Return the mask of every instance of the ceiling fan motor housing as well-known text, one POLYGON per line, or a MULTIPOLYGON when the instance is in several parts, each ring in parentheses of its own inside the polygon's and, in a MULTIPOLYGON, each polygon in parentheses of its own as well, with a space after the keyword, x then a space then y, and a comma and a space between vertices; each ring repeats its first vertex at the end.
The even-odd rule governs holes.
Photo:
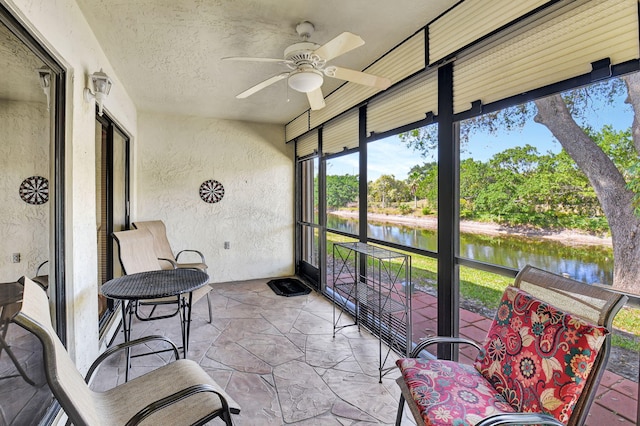
POLYGON ((298 34, 306 40, 296 43, 286 48, 284 52, 284 57, 287 62, 287 66, 293 70, 288 77, 288 85, 294 90, 304 93, 308 93, 318 89, 323 84, 323 76, 321 71, 327 61, 313 52, 322 46, 315 43, 306 41, 313 30, 313 25, 307 22, 303 22, 297 26, 298 34))
POLYGON ((321 68, 325 65, 326 61, 317 55, 312 53, 321 46, 311 42, 299 42, 287 47, 284 52, 284 56, 285 60, 294 62, 291 64, 290 68, 295 69, 302 65, 310 65, 316 68, 321 68))

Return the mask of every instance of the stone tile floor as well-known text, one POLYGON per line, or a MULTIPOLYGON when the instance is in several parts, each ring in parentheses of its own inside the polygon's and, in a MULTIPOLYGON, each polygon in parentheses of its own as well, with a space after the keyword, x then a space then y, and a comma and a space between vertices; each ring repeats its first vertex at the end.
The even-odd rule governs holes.
MULTIPOLYGON (((188 357, 199 362, 241 405, 242 413, 234 418, 235 425, 349 425, 394 424, 399 392, 394 380, 399 375, 394 369, 378 383, 378 340, 364 329, 359 332, 356 327, 343 328, 333 339, 333 310, 330 301, 316 292, 290 298, 274 295, 264 279, 212 285, 213 323, 207 323, 206 302, 201 301, 194 306, 191 341, 188 357)), ((607 371, 602 381, 586 425, 636 425, 638 384, 607 371)), ((416 291, 412 301, 414 309, 413 331, 428 333, 435 328, 435 297, 416 291)), ((134 324, 133 336, 160 334, 180 342, 178 318, 134 324)), ((124 380, 123 360, 115 357, 100 370, 92 386, 97 389, 108 388, 124 380)), ((491 320, 472 312, 462 311, 460 328, 461 334, 481 341, 491 320)), ((141 374, 165 362, 164 356, 146 356, 133 360, 132 374, 141 374)), ((402 425, 415 424, 406 409, 402 425)), ((385 366, 392 366, 396 358, 393 351, 385 366)), ((460 359, 471 359, 475 354, 463 352, 460 359)))
MULTIPOLYGON (((194 305, 190 344, 188 358, 195 360, 242 406, 242 412, 234 418, 234 425, 353 425, 394 424, 400 392, 394 379, 400 374, 394 369, 378 383, 379 344, 377 339, 364 329, 358 332, 357 327, 343 328, 333 339, 333 310, 330 301, 315 291, 306 296, 286 297, 276 295, 266 284, 267 279, 212 285, 213 322, 209 325, 205 300, 194 305)), ((180 341, 178 317, 142 323, 134 321, 132 337, 154 334, 164 335, 176 342, 180 341)), ((106 389, 124 381, 123 357, 114 357, 99 370, 92 385, 93 389, 106 389)), ((166 354, 135 358, 132 362, 132 376, 141 374, 165 362, 166 354)), ((393 351, 385 366, 392 367, 397 358, 393 351)), ((406 411, 403 425, 415 424, 406 411)))
MULTIPOLYGON (((200 301, 194 307, 191 340, 188 357, 197 361, 227 390, 242 407, 241 415, 234 416, 235 425, 349 425, 394 424, 399 394, 395 379, 399 375, 394 369, 378 384, 378 340, 363 328, 359 333, 356 327, 343 328, 333 339, 333 309, 329 300, 314 291, 305 296, 284 297, 274 294, 263 279, 212 285, 213 323, 207 323, 206 302, 200 301)), ((614 424, 623 426, 635 424, 638 389, 635 382, 606 371, 586 425, 614 424)), ((417 290, 412 298, 414 335, 431 334, 435 328, 436 298, 417 290)), ((133 336, 160 334, 179 342, 178 318, 134 324, 133 336)), ((490 320, 470 311, 462 311, 460 329, 461 335, 482 341, 490 320)), ((123 359, 114 359, 99 371, 93 386, 98 389, 111 387, 124 380, 123 359)), ((140 374, 164 362, 161 356, 134 358, 132 374, 140 374)), ((402 425, 416 424, 406 409, 402 425)), ((476 355, 462 351, 461 359, 471 360, 476 355)), ((397 356, 392 352, 385 367, 392 366, 397 356)))
MULTIPOLYGON (((196 360, 242 405, 242 413, 234 418, 237 425, 361 425, 394 423, 399 392, 394 381, 398 374, 394 369, 378 384, 378 340, 364 329, 359 333, 355 327, 344 328, 332 339, 333 310, 330 301, 318 293, 288 298, 275 295, 266 284, 267 279, 213 285, 212 298, 215 319, 211 325, 207 321, 206 303, 202 300, 194 306, 191 344, 188 358, 196 360)), ((15 366, 5 353, 0 356, 0 424, 30 424, 24 419, 38 417, 34 407, 47 407, 49 396, 43 372, 32 368, 42 362, 37 355, 37 339, 15 325, 11 325, 7 341, 21 364, 28 370, 37 386, 32 386, 17 374, 15 366)), ((602 380, 586 426, 606 425, 636 425, 638 382, 607 371, 602 380)), ((416 290, 412 298, 414 339, 433 333, 436 327, 436 297, 416 290)), ((164 320, 134 324, 134 336, 161 334, 180 342, 179 323, 177 317, 164 320)), ((123 357, 115 357, 105 364, 92 384, 95 389, 111 388, 124 380, 123 357)), ((490 323, 489 318, 462 309, 460 331, 463 336, 482 340, 490 323)), ((166 355, 137 358, 133 362, 132 374, 141 374, 165 363, 166 355)), ((464 348, 460 359, 469 361, 476 355, 464 348)), ((414 424, 405 411, 404 425, 414 424)), ((387 365, 392 366, 396 355, 392 353, 387 365)))

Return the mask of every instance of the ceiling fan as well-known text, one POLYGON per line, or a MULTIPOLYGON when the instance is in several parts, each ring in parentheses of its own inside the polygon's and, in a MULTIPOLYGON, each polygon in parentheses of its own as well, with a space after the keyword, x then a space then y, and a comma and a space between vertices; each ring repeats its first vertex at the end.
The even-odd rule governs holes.
POLYGON ((327 66, 327 62, 364 44, 362 38, 349 32, 344 32, 322 46, 312 42, 308 41, 315 28, 312 23, 305 21, 296 26, 296 30, 302 41, 287 47, 284 51, 284 59, 249 57, 226 57, 222 60, 281 63, 291 70, 269 78, 237 95, 239 99, 245 98, 277 82, 286 78, 289 87, 299 92, 306 93, 312 110, 317 110, 326 106, 321 88, 325 76, 355 83, 379 88, 383 90, 389 87, 391 82, 388 78, 380 77, 362 72, 331 65, 327 66))

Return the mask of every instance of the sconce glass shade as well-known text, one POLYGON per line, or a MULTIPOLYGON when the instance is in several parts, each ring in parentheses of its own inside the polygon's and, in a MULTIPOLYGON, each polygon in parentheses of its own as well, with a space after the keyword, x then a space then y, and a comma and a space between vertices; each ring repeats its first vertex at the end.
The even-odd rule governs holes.
POLYGON ((322 74, 318 71, 314 70, 305 70, 307 71, 302 71, 291 74, 288 78, 288 85, 293 89, 299 92, 306 93, 311 92, 321 87, 323 82, 323 78, 322 74))
POLYGON ((50 87, 50 83, 51 71, 48 67, 44 66, 42 67, 37 69, 36 71, 38 72, 40 87, 44 90, 48 90, 50 87))
POLYGON ((84 93, 85 99, 88 103, 93 98, 95 98, 98 108, 98 114, 103 116, 103 103, 110 91, 112 86, 112 81, 102 69, 98 72, 93 73, 90 77, 91 84, 93 91, 89 88, 85 88, 84 93))
POLYGON ((44 66, 37 69, 39 81, 40 86, 44 93, 46 97, 47 101, 47 111, 50 107, 50 98, 51 76, 51 69, 46 66, 44 66))

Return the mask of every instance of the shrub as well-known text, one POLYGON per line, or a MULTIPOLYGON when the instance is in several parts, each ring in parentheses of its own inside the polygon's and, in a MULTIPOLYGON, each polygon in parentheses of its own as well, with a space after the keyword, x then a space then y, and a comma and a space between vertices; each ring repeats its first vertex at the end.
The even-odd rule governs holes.
POLYGON ((413 212, 413 208, 406 204, 400 204, 398 207, 399 210, 402 215, 406 215, 412 212, 413 212))

